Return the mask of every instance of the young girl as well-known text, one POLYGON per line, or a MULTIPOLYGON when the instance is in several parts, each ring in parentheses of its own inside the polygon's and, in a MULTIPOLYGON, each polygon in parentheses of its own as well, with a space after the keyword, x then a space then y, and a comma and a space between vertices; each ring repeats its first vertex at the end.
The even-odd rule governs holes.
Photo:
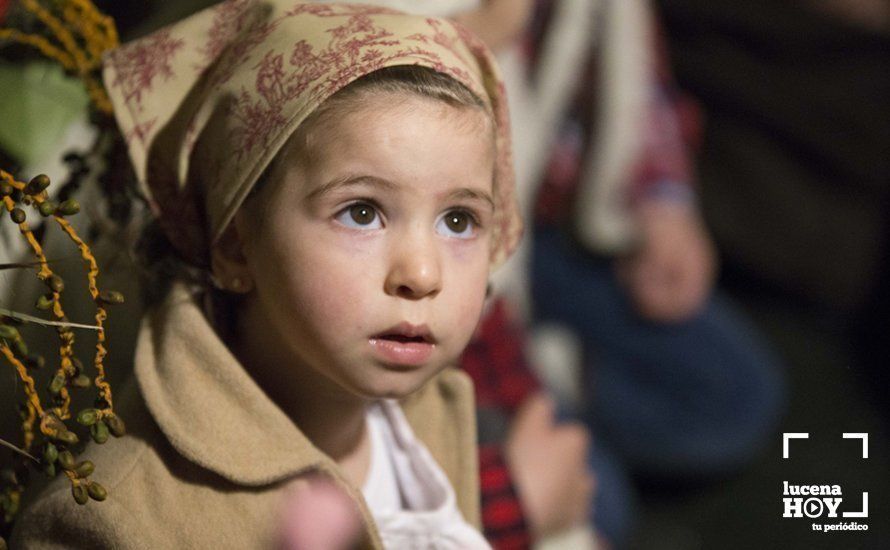
POLYGON ((138 176, 172 248, 191 273, 205 273, 204 285, 178 278, 144 320, 135 357, 135 381, 120 398, 133 437, 85 451, 110 492, 107 501, 78 508, 62 484, 53 485, 20 519, 14 541, 25 547, 144 548, 256 548, 276 545, 278 511, 286 494, 313 474, 330 480, 350 495, 361 514, 367 547, 484 548, 488 546, 471 524, 478 524, 478 487, 473 404, 467 377, 450 369, 472 334, 481 311, 490 269, 508 256, 519 237, 504 98, 487 51, 475 38, 451 23, 367 6, 231 0, 117 50, 107 59, 106 82, 138 176))

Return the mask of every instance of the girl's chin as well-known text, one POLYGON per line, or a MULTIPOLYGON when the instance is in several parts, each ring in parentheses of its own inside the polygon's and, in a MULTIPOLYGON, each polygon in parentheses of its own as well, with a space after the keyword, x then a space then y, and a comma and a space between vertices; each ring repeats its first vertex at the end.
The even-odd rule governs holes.
POLYGON ((390 371, 379 374, 374 380, 367 384, 361 384, 354 388, 354 392, 362 397, 370 400, 389 399, 401 400, 416 392, 426 384, 435 374, 428 371, 422 372, 415 370, 413 371, 390 371))

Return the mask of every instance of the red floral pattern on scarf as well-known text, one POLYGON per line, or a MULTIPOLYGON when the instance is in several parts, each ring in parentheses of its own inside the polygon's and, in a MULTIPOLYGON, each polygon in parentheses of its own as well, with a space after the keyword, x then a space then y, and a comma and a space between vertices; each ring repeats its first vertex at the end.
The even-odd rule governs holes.
MULTIPOLYGON (((456 67, 447 66, 438 54, 430 49, 411 45, 394 38, 393 33, 375 24, 369 15, 382 10, 366 7, 353 7, 348 11, 357 11, 346 22, 328 29, 330 41, 324 49, 316 49, 304 40, 296 41, 285 63, 285 54, 270 50, 253 69, 257 70, 255 86, 251 92, 243 88, 231 115, 239 122, 234 131, 236 144, 232 149, 240 162, 256 149, 267 145, 266 138, 277 128, 286 124, 287 120, 283 114, 288 103, 299 98, 309 90, 314 95, 329 96, 357 78, 384 67, 393 60, 410 57, 424 60, 432 68, 465 81, 471 80, 466 71, 456 67), (389 53, 383 54, 382 47, 388 48, 389 53)), ((448 39, 438 28, 440 21, 430 19, 428 23, 435 30, 434 41, 453 50, 454 39, 448 39)), ((318 16, 325 17, 342 16, 341 11, 313 9, 318 16)), ((414 34, 407 39, 421 43, 429 42, 426 35, 414 34)))
POLYGON ((171 37, 170 31, 162 31, 114 50, 110 55, 117 69, 117 76, 109 85, 113 87, 120 87, 127 103, 141 109, 142 95, 151 91, 155 78, 159 76, 163 79, 168 80, 173 76, 172 61, 177 52, 181 50, 184 44, 184 40, 171 37))
POLYGON ((249 27, 251 12, 249 8, 254 4, 253 0, 232 0, 215 5, 212 9, 213 22, 208 34, 207 42, 199 48, 203 64, 208 65, 218 58, 223 51, 230 45, 232 36, 236 35, 245 29, 249 27))

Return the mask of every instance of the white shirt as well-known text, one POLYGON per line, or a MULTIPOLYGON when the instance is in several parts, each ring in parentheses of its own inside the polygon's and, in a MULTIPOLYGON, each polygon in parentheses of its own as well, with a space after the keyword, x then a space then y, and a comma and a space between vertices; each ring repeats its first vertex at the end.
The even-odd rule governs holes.
POLYGON ((424 445, 416 439, 400 407, 395 401, 383 400, 369 408, 367 418, 371 448, 371 457, 368 474, 362 490, 378 528, 384 547, 396 549, 465 550, 489 550, 489 546, 480 533, 465 521, 456 505, 455 493, 446 476, 424 445))

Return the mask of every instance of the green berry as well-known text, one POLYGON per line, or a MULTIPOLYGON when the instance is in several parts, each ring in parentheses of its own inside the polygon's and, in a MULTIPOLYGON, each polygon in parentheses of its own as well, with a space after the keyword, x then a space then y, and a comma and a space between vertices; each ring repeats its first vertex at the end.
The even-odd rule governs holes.
POLYGON ((99 301, 105 304, 112 305, 116 305, 124 303, 124 298, 123 294, 117 291, 111 290, 107 290, 99 293, 98 297, 99 301))
POLYGON ((25 193, 29 195, 37 195, 46 189, 50 184, 50 178, 44 174, 40 174, 31 179, 29 183, 25 187, 25 193))
POLYGON ((57 211, 66 216, 77 214, 80 210, 80 206, 77 200, 73 199, 68 199, 60 204, 57 211))
POLYGON ((74 470, 76 464, 73 455, 70 451, 66 450, 60 452, 58 458, 58 463, 63 469, 68 470, 74 470))
POLYGON ((45 281, 49 288, 55 292, 62 292, 64 288, 64 280, 56 274, 52 275, 45 281))
POLYGON ((90 427, 92 439, 98 444, 104 444, 108 440, 109 436, 109 429, 107 424, 103 420, 99 420, 94 424, 90 427))
POLYGON ((0 324, 0 337, 6 340, 11 341, 18 339, 19 335, 18 331, 14 327, 7 325, 0 324))
POLYGON ((43 217, 48 217, 54 214, 58 206, 52 201, 47 200, 42 202, 38 206, 38 210, 43 217))
POLYGON ((112 435, 116 437, 121 437, 126 434, 126 426, 124 421, 119 417, 112 413, 108 415, 104 420, 108 427, 112 435))
POLYGON ((91 426, 97 422, 99 418, 99 411, 96 409, 91 408, 80 411, 77 417, 77 422, 84 426, 91 426))
POLYGON ((43 455, 45 463, 51 465, 55 463, 58 458, 59 454, 57 447, 53 444, 48 442, 44 449, 44 455, 43 455))
POLYGON ((67 383, 67 379, 66 375, 62 372, 58 372, 51 381, 48 389, 51 394, 56 395, 60 393, 62 389, 67 383))
POLYGON ((82 484, 78 483, 72 486, 72 492, 74 499, 77 503, 77 504, 84 505, 88 502, 89 498, 89 494, 87 489, 82 484))
POLYGON ((36 302, 35 307, 39 310, 45 311, 50 309, 53 305, 54 301, 52 295, 41 295, 36 302))
POLYGON ((90 497, 97 501, 104 501, 107 497, 107 491, 103 486, 96 482, 90 482, 88 489, 88 493, 90 497))
POLYGON ((90 461, 86 460, 76 465, 74 469, 75 474, 80 478, 86 478, 90 476, 94 471, 94 464, 90 461))

